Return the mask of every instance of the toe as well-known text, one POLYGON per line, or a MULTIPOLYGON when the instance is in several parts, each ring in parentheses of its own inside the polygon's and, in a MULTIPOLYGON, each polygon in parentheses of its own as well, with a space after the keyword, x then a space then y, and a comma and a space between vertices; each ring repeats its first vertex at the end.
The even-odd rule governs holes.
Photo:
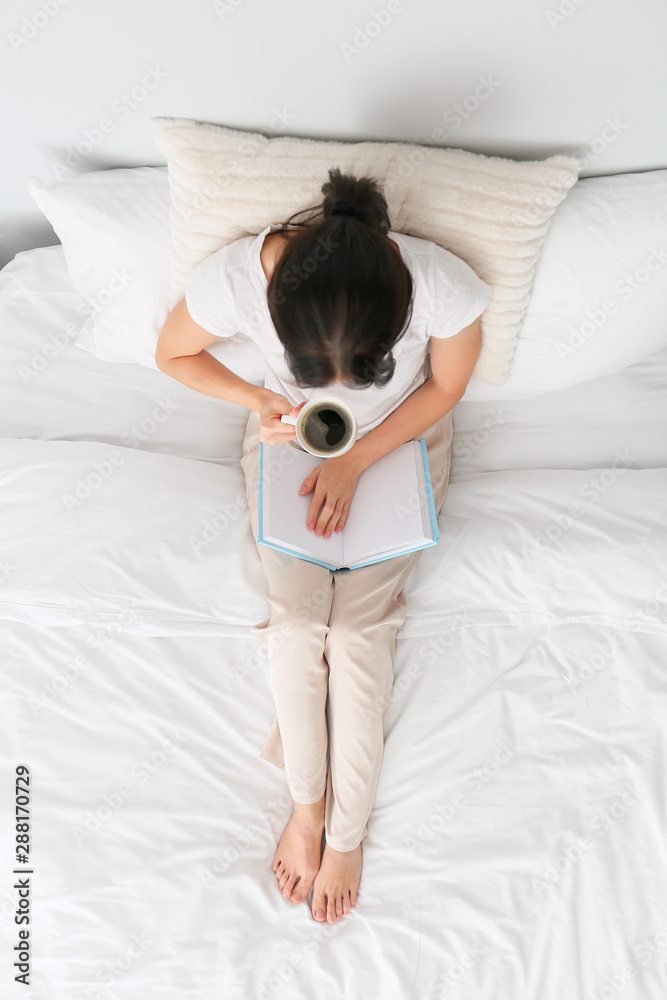
POLYGON ((350 894, 350 899, 352 907, 353 906, 355 906, 357 902, 357 892, 353 889, 350 894))
POLYGON ((290 897, 292 901, 297 903, 305 900, 309 893, 312 882, 301 876, 296 882, 291 894, 290 897))
POLYGON ((286 898, 290 896, 293 890, 296 879, 296 875, 292 874, 288 878, 283 886, 281 886, 281 890, 283 894, 286 898))
POLYGON ((281 862, 279 859, 277 855, 276 855, 272 864, 272 871, 277 872, 279 865, 280 867, 281 862))
POLYGON ((301 902, 305 898, 302 887, 300 882, 297 883, 290 894, 289 898, 294 902, 297 903, 301 902))
POLYGON ((336 918, 335 905, 335 901, 332 897, 327 900, 327 922, 335 922, 336 918))
POLYGON ((343 916, 343 900, 341 895, 336 898, 336 905, 335 909, 336 913, 336 917, 337 919, 343 916))
POLYGON ((343 914, 345 915, 349 913, 351 908, 349 894, 346 894, 343 898, 342 904, 343 906, 343 914))
POLYGON ((284 869, 279 880, 279 887, 282 892, 290 877, 290 873, 284 869))
POLYGON ((323 891, 315 888, 313 895, 312 912, 314 919, 320 922, 324 921, 326 916, 326 909, 323 891))

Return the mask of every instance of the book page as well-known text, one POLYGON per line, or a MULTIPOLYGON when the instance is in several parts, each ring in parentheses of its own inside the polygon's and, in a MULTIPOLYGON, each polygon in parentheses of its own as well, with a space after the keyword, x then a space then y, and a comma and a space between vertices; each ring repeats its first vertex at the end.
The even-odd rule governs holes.
POLYGON ((424 467, 419 441, 409 441, 395 449, 367 468, 361 475, 351 503, 347 521, 342 531, 343 543, 344 565, 350 565, 374 554, 403 548, 432 540, 430 528, 425 531, 422 509, 427 500, 424 488, 424 478, 417 475, 417 462, 424 467))
POLYGON ((298 494, 303 481, 316 465, 321 464, 320 458, 285 444, 268 445, 263 444, 263 493, 262 518, 263 538, 278 544, 289 544, 302 552, 339 565, 343 565, 342 548, 342 533, 333 533, 329 539, 316 535, 305 526, 314 491, 304 495, 298 494))

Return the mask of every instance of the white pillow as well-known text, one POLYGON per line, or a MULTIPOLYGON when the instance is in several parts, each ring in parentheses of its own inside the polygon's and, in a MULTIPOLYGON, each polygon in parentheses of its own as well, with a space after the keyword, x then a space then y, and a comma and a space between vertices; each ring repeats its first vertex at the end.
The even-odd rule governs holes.
POLYGON ((137 363, 156 369, 154 355, 157 336, 168 314, 169 186, 166 167, 135 167, 92 172, 47 182, 31 176, 28 181, 30 193, 53 227, 62 244, 72 282, 95 310, 82 328, 76 343, 102 360, 137 363))
MULTIPOLYGON (((168 314, 169 250, 169 189, 166 166, 111 169, 74 176, 63 181, 45 182, 33 177, 28 182, 30 192, 60 238, 72 283, 95 309, 80 331, 75 345, 106 361, 138 364, 156 370, 155 349, 159 333, 168 314)), ((248 381, 263 384, 267 363, 260 350, 248 336, 240 332, 236 336, 218 340, 206 350, 248 381)))
MULTIPOLYGON (((251 531, 242 471, 209 463, 93 442, 2 439, 0 443, 0 551, 4 573, 0 593, 0 618, 47 626, 84 623, 147 635, 247 635, 250 627, 269 617, 265 578, 251 531)), ((440 519, 440 544, 424 552, 407 584, 408 614, 403 635, 429 634, 475 623, 552 622, 587 621, 667 633, 667 532, 655 530, 664 518, 667 469, 634 470, 630 459, 622 456, 610 470, 531 470, 494 473, 451 481, 440 519)))
POLYGON ((249 627, 269 617, 265 578, 252 535, 242 470, 205 462, 95 442, 1 439, 0 444, 0 546, 5 572, 0 594, 0 617, 38 625, 93 624, 151 636, 192 634, 247 635, 249 627))
POLYGON ((534 268, 554 211, 578 178, 579 160, 562 154, 539 161, 521 162, 462 151, 405 143, 369 142, 346 143, 287 137, 273 137, 180 118, 153 118, 151 135, 168 159, 171 200, 171 265, 170 306, 183 298, 185 278, 194 267, 212 253, 241 237, 261 232, 269 223, 282 221, 296 211, 322 202, 321 188, 333 165, 359 176, 370 174, 381 183, 388 205, 393 230, 436 242, 460 257, 493 289, 482 319, 483 345, 474 373, 494 384, 503 384, 509 373, 521 324, 528 303, 534 268))
POLYGON ((619 449, 609 468, 581 470, 539 469, 486 473, 450 481, 440 520, 440 542, 423 552, 405 589, 410 611, 404 635, 430 634, 482 623, 526 624, 584 622, 667 635, 667 532, 664 527, 667 469, 635 469, 633 453, 619 449))
POLYGON ((525 398, 589 381, 616 372, 658 351, 667 341, 667 168, 654 171, 581 179, 556 209, 536 267, 531 296, 521 330, 511 374, 502 387, 492 386, 473 375, 462 399, 482 401, 525 398))

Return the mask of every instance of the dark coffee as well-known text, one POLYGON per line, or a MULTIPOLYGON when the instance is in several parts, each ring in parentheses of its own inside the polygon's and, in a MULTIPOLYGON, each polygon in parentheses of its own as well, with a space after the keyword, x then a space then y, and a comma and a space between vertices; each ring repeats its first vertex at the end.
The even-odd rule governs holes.
POLYGON ((349 441, 353 431, 352 425, 345 413, 333 408, 330 402, 324 402, 319 406, 314 406, 304 420, 302 432, 307 442, 320 452, 335 451, 343 447, 349 441))

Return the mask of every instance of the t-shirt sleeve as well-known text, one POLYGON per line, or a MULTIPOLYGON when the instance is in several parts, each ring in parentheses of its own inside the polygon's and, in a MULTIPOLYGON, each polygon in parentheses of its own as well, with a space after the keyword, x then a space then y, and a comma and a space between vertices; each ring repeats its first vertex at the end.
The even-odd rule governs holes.
POLYGON ((186 278, 184 296, 187 309, 193 321, 217 337, 231 337, 239 331, 239 322, 238 311, 227 266, 227 247, 223 247, 209 256, 194 268, 186 278))
POLYGON ((467 263, 450 251, 435 244, 434 257, 434 288, 433 321, 429 332, 432 337, 443 338, 453 336, 472 323, 483 311, 488 303, 491 292, 491 286, 482 280, 467 263))

